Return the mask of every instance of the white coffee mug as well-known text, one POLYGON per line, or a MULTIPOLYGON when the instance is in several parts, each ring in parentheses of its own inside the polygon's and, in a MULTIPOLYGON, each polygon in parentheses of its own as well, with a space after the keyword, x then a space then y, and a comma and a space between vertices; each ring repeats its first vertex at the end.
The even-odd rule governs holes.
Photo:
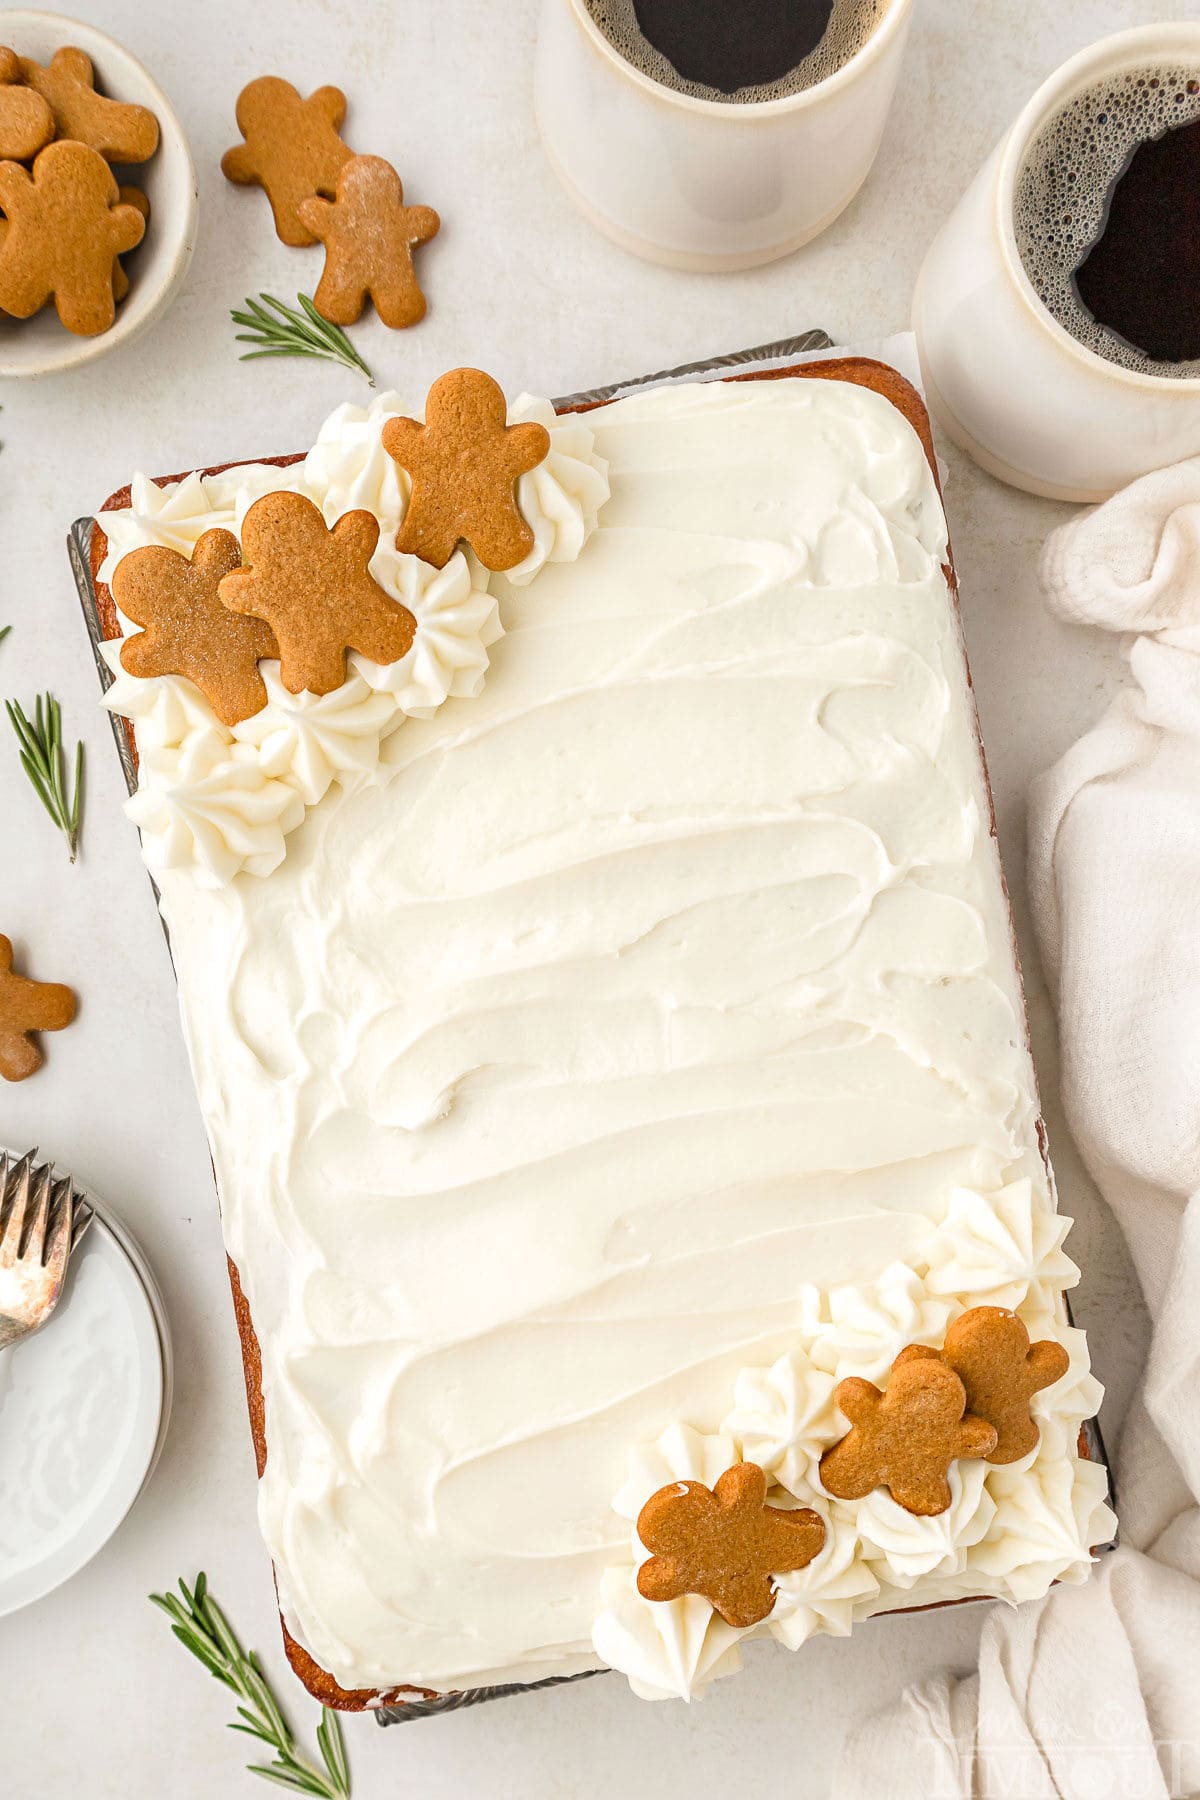
POLYGON ((793 251, 820 233, 853 199, 874 161, 899 72, 913 0, 892 0, 865 45, 838 70, 813 87, 783 98, 746 104, 710 101, 668 89, 626 63, 595 23, 582 0, 543 0, 535 68, 535 113, 548 158, 564 187, 591 222, 621 246, 655 262, 690 270, 730 270, 756 266, 793 251))
POLYGON ((917 283, 913 319, 929 406, 946 434, 991 474, 1026 491, 1062 500, 1097 502, 1148 471, 1200 452, 1200 380, 1155 376, 1114 365, 1076 341, 1045 309, 1021 263, 1013 228, 1014 187, 1027 150, 1040 130, 1074 94, 1126 68, 1160 61, 1200 66, 1200 24, 1179 23, 1134 29, 1111 36, 1069 60, 1034 95, 972 184, 930 248, 917 283))

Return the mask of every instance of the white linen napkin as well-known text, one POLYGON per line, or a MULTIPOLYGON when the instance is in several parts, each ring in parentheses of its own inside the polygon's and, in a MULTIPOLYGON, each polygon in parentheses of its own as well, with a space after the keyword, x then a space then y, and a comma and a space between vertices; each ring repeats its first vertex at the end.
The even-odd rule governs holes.
POLYGON ((1127 1236, 1154 1321, 1151 1355, 1117 1457, 1116 1476, 1123 1546, 1100 1563, 1085 1586, 1056 1588, 1040 1603, 1012 1612, 996 1606, 984 1627, 978 1672, 958 1681, 949 1673, 922 1684, 856 1733, 845 1750, 834 1793, 848 1800, 960 1800, 1159 1800, 1200 1793, 1200 458, 1149 476, 1053 534, 1041 568, 1050 606, 1067 620, 1127 634, 1131 680, 1098 725, 1034 786, 1030 816, 1030 878, 1035 921, 1059 1013, 1064 1101, 1088 1167, 1127 1236))

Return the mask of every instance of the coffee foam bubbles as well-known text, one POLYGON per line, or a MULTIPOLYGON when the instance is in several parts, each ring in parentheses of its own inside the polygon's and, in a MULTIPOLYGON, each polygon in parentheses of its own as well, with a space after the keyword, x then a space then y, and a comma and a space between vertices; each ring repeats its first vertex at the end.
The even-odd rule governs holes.
POLYGON ((584 0, 588 13, 620 57, 659 85, 686 95, 709 101, 744 104, 781 99, 813 87, 832 76, 865 46, 887 11, 888 0, 835 0, 829 23, 817 47, 775 82, 738 88, 733 94, 682 77, 666 56, 649 42, 638 25, 634 0, 584 0))
POLYGON ((1200 360, 1175 363, 1157 362, 1091 317, 1077 291, 1073 275, 1104 230, 1112 191, 1139 145, 1200 117, 1200 68, 1165 63, 1131 68, 1077 94, 1045 125, 1029 147, 1015 183, 1013 221, 1017 247, 1027 275, 1051 316, 1077 341, 1112 364, 1143 373, 1177 379, 1200 377, 1200 360))

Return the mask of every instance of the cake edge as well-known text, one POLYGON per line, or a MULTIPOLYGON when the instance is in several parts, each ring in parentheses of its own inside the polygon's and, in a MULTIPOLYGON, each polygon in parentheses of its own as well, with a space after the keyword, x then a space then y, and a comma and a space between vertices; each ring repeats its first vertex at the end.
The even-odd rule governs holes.
MULTIPOLYGON (((891 403, 914 429, 926 454, 944 511, 944 500, 929 414, 919 391, 891 365, 867 357, 826 358, 767 370, 748 370, 716 378, 731 383, 803 378, 832 379, 867 387, 891 403)), ((1026 1048, 1031 1062, 1038 1148, 1056 1208, 1057 1195, 1036 1070, 1032 1061, 1027 997, 1008 885, 999 851, 995 804, 962 624, 957 576, 949 536, 944 572, 956 620, 988 810, 988 835, 997 848, 996 861, 1006 910, 1026 1048)), ((343 1689, 292 1634, 280 1610, 280 1621, 286 1657, 299 1682, 322 1704, 339 1711, 360 1712, 415 1702, 429 1703, 454 1698, 464 1690, 439 1690, 404 1683, 383 1689, 343 1689)), ((244 1382, 258 1477, 262 1477, 267 1460, 261 1350, 236 1264, 227 1254, 226 1262, 242 1357, 244 1382)), ((109 543, 97 517, 89 548, 89 561, 98 617, 106 640, 122 635, 110 587, 98 578, 109 543)), ((249 463, 282 468, 304 461, 305 452, 285 455, 240 458, 198 471, 211 476, 249 463)), ((97 512, 122 510, 131 504, 130 483, 110 494, 97 512)), ((894 1610, 899 1612, 924 1611, 971 1603, 971 1597, 894 1610)), ((564 407, 559 412, 585 414, 611 404, 601 399, 564 407)), ((190 470, 152 478, 156 486, 169 486, 194 472, 190 470)), ((133 721, 122 721, 135 767, 137 751, 133 721)), ((1082 1429, 1078 1451, 1085 1460, 1090 1454, 1082 1429)))

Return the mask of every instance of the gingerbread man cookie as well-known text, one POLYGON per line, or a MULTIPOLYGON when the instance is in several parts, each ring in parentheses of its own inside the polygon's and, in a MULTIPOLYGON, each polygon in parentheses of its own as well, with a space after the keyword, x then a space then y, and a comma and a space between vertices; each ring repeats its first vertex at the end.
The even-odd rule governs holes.
POLYGON ((391 164, 377 156, 355 156, 345 163, 338 177, 335 200, 312 196, 297 207, 298 218, 311 235, 325 245, 325 267, 313 300, 317 309, 330 322, 343 326, 357 322, 369 297, 383 323, 393 329, 406 328, 423 318, 427 306, 413 267, 413 248, 435 236, 441 223, 437 212, 426 206, 404 206, 402 181, 391 164))
POLYGON ((786 1510, 765 1506, 767 1483, 762 1468, 748 1461, 726 1469, 712 1489, 696 1481, 677 1481, 657 1491, 644 1505, 637 1520, 637 1534, 652 1556, 638 1568, 637 1589, 649 1601, 671 1601, 691 1592, 705 1597, 725 1621, 735 1627, 750 1627, 769 1615, 775 1604, 775 1592, 770 1577, 803 1569, 821 1551, 826 1529, 819 1515, 809 1508, 786 1510))
POLYGON ((330 529, 314 502, 295 492, 272 492, 252 504, 242 524, 242 548, 245 566, 224 576, 220 584, 220 600, 229 611, 267 621, 278 641, 283 685, 291 692, 331 693, 345 682, 347 650, 353 649, 373 663, 390 664, 407 654, 416 628, 413 614, 387 594, 367 570, 378 541, 379 523, 371 513, 360 510, 344 514, 330 529))
POLYGON ((226 178, 238 185, 261 185, 271 205, 278 237, 293 248, 311 245, 317 240, 298 214, 301 203, 313 197, 335 193, 340 170, 353 154, 338 133, 346 112, 346 96, 337 88, 325 85, 305 100, 289 81, 266 75, 251 82, 239 95, 235 115, 245 141, 225 152, 221 166, 226 178))
POLYGON ((20 60, 10 48, 0 46, 0 159, 28 160, 55 137, 54 116, 49 104, 40 94, 22 83, 20 60))
POLYGON ((76 1008, 75 996, 70 988, 60 984, 42 983, 13 973, 13 950, 9 938, 0 935, 0 1076, 13 1083, 34 1074, 44 1061, 42 1052, 30 1034, 63 1029, 73 1021, 76 1008))
POLYGON ((950 1465, 955 1459, 985 1457, 996 1447, 997 1433, 992 1424, 968 1413, 966 1391, 960 1378, 933 1350, 910 1358, 903 1353, 894 1363, 884 1392, 859 1377, 845 1378, 834 1390, 834 1402, 851 1422, 851 1431, 821 1457, 820 1479, 827 1492, 842 1499, 862 1499, 878 1486, 887 1486, 893 1499, 912 1514, 931 1517, 946 1510, 952 1498, 947 1476, 950 1465))
POLYGON ((52 297, 62 324, 77 335, 94 335, 110 327, 114 318, 113 274, 115 258, 141 241, 146 225, 139 211, 119 201, 117 184, 101 154, 79 142, 56 140, 38 154, 31 173, 15 162, 0 163, 0 208, 9 223, 0 246, 0 309, 17 318, 28 318, 52 297))
POLYGON ((549 432, 539 424, 528 422, 508 427, 505 398, 497 382, 479 370, 464 368, 442 375, 429 392, 424 425, 405 417, 390 418, 381 434, 384 448, 411 477, 412 493, 396 539, 396 547, 442 569, 461 541, 466 540, 485 567, 498 572, 517 566, 534 546, 533 532, 517 508, 516 487, 519 477, 542 462, 550 450, 549 432))
POLYGON ((1031 1344, 1024 1322, 1010 1309, 982 1305, 966 1312, 948 1328, 942 1355, 963 1383, 970 1411, 989 1422, 997 1430, 997 1442, 986 1460, 998 1465, 1019 1460, 1036 1447, 1040 1428, 1030 1409, 1031 1396, 1059 1380, 1068 1370, 1070 1360, 1066 1346, 1050 1338, 1031 1344))
POLYGON ((143 106, 113 100, 95 91, 93 66, 89 57, 79 48, 65 47, 58 50, 46 67, 27 57, 20 58, 21 79, 50 105, 57 136, 87 145, 111 163, 142 163, 154 155, 159 143, 159 125, 153 113, 143 106))
POLYGON ((219 581, 241 563, 238 541, 227 529, 213 529, 200 536, 190 561, 176 550, 160 545, 141 546, 120 559, 112 579, 112 592, 119 610, 144 629, 126 640, 121 651, 122 668, 138 679, 177 674, 195 683, 224 725, 232 727, 260 711, 267 704, 267 691, 258 666, 259 660, 278 657, 278 648, 269 626, 259 620, 237 617, 220 603, 219 581))

